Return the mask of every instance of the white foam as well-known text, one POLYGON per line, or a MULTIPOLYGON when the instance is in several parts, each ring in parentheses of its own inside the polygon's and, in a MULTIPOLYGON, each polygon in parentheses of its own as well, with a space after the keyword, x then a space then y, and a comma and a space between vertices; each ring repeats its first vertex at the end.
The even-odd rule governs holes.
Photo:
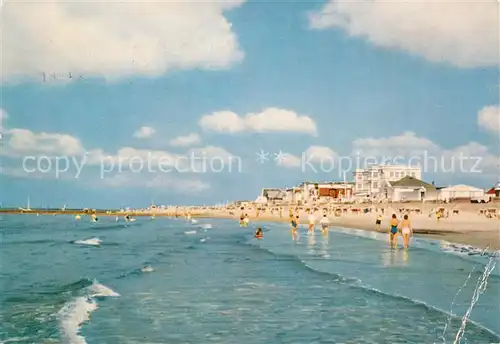
POLYGON ((202 224, 201 223, 200 228, 205 229, 211 229, 212 227, 212 225, 210 224, 202 224))
POLYGON ((120 296, 120 295, 108 287, 96 282, 94 282, 88 289, 92 292, 91 295, 93 297, 116 297, 120 296))
MULTIPOLYGON (((9 338, 4 341, 0 341, 0 344, 4 344, 18 342, 25 342, 30 340, 30 338, 28 337, 12 337, 14 338, 9 338)), ((0 218, 1 220, 1 216, 0 218)))
POLYGON ((99 238, 95 237, 93 238, 91 238, 82 240, 78 240, 74 241, 75 244, 86 245, 99 246, 102 242, 99 238))
POLYGON ((199 220, 193 219, 192 218, 191 223, 195 224, 199 222, 197 221, 199 220))
POLYGON ((62 333, 69 344, 85 344, 87 343, 84 337, 80 333, 81 325, 90 319, 90 314, 98 308, 97 303, 93 300, 87 297, 79 297, 68 303, 60 310, 59 314, 61 319, 60 322, 62 333))
POLYGON ((152 272, 155 270, 150 266, 145 266, 141 268, 141 272, 150 273, 148 272, 152 272))
POLYGON ((205 242, 211 238, 209 237, 204 238, 200 239, 200 242, 205 242))
POLYGON ((87 296, 80 296, 65 304, 59 312, 61 331, 67 343, 72 344, 85 344, 87 343, 85 339, 80 333, 81 325, 90 320, 90 314, 98 308, 98 306, 95 297, 116 297, 120 295, 111 289, 95 281, 92 285, 87 288, 89 295, 87 296))
POLYGON ((197 233, 196 230, 191 230, 193 231, 185 231, 184 233, 188 235, 196 234, 197 233))

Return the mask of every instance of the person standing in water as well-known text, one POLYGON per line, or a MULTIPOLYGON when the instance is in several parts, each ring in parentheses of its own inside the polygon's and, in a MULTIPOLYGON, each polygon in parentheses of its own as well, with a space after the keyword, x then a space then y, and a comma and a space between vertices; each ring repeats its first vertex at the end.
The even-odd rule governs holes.
POLYGON ((313 211, 311 209, 308 218, 309 222, 308 229, 308 233, 314 233, 315 226, 316 222, 316 219, 313 211))
POLYGON ((410 238, 413 234, 411 223, 408 217, 408 215, 404 215, 404 218, 402 222, 401 221, 402 234, 404 241, 404 248, 408 248, 409 246, 409 240, 410 238))
POLYGON ((258 227, 258 228, 255 234, 255 238, 261 239, 262 237, 263 239, 263 231, 261 227, 258 227))
POLYGON ((376 231, 379 232, 380 230, 382 218, 382 215, 380 214, 378 214, 376 220, 376 231))
POLYGON ((297 232, 299 218, 298 214, 295 218, 292 213, 291 218, 292 236, 293 239, 295 240, 297 232))
POLYGON ((397 241, 398 225, 399 223, 396 214, 393 214, 391 219, 390 222, 390 243, 391 247, 396 247, 397 245, 397 241))
POLYGON ((321 226, 322 224, 322 230, 323 234, 327 235, 328 233, 328 229, 330 222, 326 214, 325 213, 320 221, 321 226))

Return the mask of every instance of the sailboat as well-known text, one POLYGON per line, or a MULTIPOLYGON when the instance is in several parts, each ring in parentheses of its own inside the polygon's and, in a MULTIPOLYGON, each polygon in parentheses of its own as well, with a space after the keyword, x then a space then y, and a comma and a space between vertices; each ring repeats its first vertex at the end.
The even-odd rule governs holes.
POLYGON ((30 204, 30 198, 28 195, 27 204, 27 208, 19 207, 19 210, 24 211, 31 211, 30 204))

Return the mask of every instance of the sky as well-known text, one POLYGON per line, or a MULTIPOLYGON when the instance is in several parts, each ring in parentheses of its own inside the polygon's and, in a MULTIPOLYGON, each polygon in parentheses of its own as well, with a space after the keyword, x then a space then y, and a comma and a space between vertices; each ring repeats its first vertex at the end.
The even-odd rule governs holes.
POLYGON ((375 163, 419 164, 423 169, 423 180, 445 186, 461 183, 488 189, 498 181, 500 146, 499 76, 500 26, 496 0, 472 2, 388 2, 383 0, 298 2, 241 0, 210 2, 124 2, 83 3, 71 1, 35 2, 3 2, 1 21, 2 62, 1 85, 1 202, 3 206, 25 206, 29 196, 31 207, 145 207, 152 204, 206 204, 255 199, 264 187, 290 187, 304 181, 350 181, 354 170, 375 163))

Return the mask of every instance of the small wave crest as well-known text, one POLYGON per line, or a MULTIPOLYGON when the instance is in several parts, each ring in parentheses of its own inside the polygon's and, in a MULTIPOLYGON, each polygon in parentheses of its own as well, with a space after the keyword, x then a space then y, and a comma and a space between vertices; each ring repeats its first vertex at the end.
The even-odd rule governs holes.
POLYGON ((192 230, 190 231, 185 231, 184 233, 187 235, 192 235, 197 233, 196 230, 192 230))
POLYGON ((201 224, 199 227, 203 229, 212 229, 212 225, 210 224, 201 224))
MULTIPOLYGON (((60 322, 60 327, 62 335, 67 342, 71 344, 86 344, 86 341, 80 332, 82 324, 90 320, 90 316, 98 307, 97 298, 110 297, 116 297, 121 296, 110 288, 95 281, 85 288, 85 295, 79 296, 66 303, 59 312, 60 322)), ((81 281, 80 281, 71 285, 81 285, 81 281)))
POLYGON ((142 267, 140 271, 144 273, 149 273, 154 271, 154 269, 150 266, 146 266, 142 267))
POLYGON ((492 252, 468 245, 453 243, 445 241, 441 241, 440 246, 441 250, 444 252, 452 253, 460 255, 475 256, 498 257, 500 257, 500 251, 494 251, 492 252))
POLYGON ((90 238, 82 240, 77 240, 73 242, 74 244, 85 245, 97 246, 101 245, 102 242, 103 241, 96 237, 92 237, 94 238, 90 238))

